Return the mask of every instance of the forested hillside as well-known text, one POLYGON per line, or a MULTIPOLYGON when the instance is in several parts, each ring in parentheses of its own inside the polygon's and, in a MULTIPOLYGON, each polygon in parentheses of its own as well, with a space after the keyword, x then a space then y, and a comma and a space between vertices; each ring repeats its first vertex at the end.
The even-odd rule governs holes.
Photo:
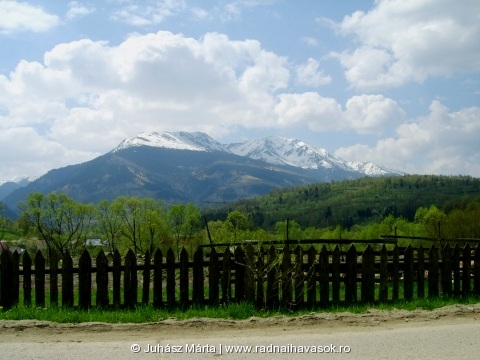
POLYGON ((380 221, 389 215, 412 221, 418 208, 434 205, 447 213, 455 209, 466 209, 471 203, 480 201, 480 179, 466 176, 406 175, 391 177, 367 177, 359 179, 317 184, 273 191, 267 195, 246 200, 237 201, 220 208, 210 210, 206 212, 209 220, 224 220, 229 212, 236 210, 243 212, 254 225, 269 230, 273 229, 276 223, 288 219, 294 219, 302 228, 313 227, 319 228, 339 225, 347 229, 356 224, 365 224, 380 221))

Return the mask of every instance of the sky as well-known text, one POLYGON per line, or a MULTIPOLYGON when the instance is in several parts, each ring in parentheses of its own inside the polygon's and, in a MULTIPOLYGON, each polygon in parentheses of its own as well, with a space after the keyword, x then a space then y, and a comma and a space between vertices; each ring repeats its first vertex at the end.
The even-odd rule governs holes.
POLYGON ((0 182, 22 176, 40 176, 52 169, 87 161, 110 151, 124 139, 143 132, 164 131, 202 131, 224 144, 273 135, 299 139, 348 161, 368 161, 407 173, 480 176, 480 0, 363 0, 349 1, 327 0, 186 0, 24 1, 0 0, 0 182))

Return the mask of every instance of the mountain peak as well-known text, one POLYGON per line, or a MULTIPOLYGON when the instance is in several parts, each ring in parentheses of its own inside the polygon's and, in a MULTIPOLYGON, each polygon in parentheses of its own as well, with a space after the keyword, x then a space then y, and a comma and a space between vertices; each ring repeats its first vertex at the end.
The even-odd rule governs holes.
POLYGON ((165 148, 170 149, 196 151, 228 151, 225 147, 205 133, 199 132, 161 132, 141 133, 134 137, 126 139, 119 144, 113 151, 114 152, 132 147, 145 146, 165 148))

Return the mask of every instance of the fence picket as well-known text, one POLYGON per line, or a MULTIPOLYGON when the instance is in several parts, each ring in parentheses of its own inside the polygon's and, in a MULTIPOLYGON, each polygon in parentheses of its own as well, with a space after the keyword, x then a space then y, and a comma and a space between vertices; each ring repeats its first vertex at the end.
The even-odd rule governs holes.
POLYGON ((305 280, 303 268, 303 252, 301 246, 297 245, 294 251, 295 256, 294 275, 294 305, 297 309, 304 306, 304 280, 305 280))
POLYGON ((103 250, 100 250, 97 256, 95 261, 96 265, 96 282, 97 286, 96 299, 96 306, 101 307, 106 307, 109 305, 108 286, 108 260, 103 250))
POLYGON ((79 261, 79 307, 85 309, 91 307, 91 296, 92 292, 91 289, 91 285, 92 263, 90 255, 87 250, 84 250, 81 255, 79 261))
POLYGON ((438 250, 433 244, 429 251, 429 257, 428 280, 428 297, 439 297, 439 279, 438 256, 438 250))
POLYGON ((289 307, 292 303, 292 269, 290 248, 287 243, 283 248, 282 256, 281 269, 281 306, 285 308, 289 307))
POLYGON ((209 300, 210 304, 216 306, 219 302, 219 279, 220 279, 218 255, 215 249, 216 248, 212 248, 210 253, 209 266, 209 300))
POLYGON ((471 276, 471 249, 468 243, 464 247, 463 251, 462 264, 462 295, 467 296, 470 294, 470 290, 471 288, 470 284, 471 276))
POLYGON ((315 267, 316 257, 317 253, 315 249, 312 244, 308 250, 307 275, 307 307, 314 307, 316 304, 316 280, 317 282, 316 275, 315 267))
POLYGON ((32 263, 31 258, 27 251, 25 251, 23 255, 23 281, 24 301, 24 305, 29 307, 32 303, 32 290, 31 277, 32 271, 31 266, 32 268, 32 263))
POLYGON ((346 256, 346 262, 345 285, 345 303, 350 304, 357 301, 357 251, 354 245, 351 245, 348 250, 346 256))
POLYGON ((72 307, 74 304, 74 296, 73 273, 73 261, 68 250, 62 255, 62 307, 72 307))
POLYGON ((203 249, 199 247, 194 253, 193 274, 193 290, 192 299, 194 304, 198 305, 202 305, 204 302, 204 283, 203 260, 203 249))
POLYGON ((372 247, 369 244, 364 251, 362 255, 362 271, 361 294, 361 298, 362 302, 373 303, 375 299, 375 272, 374 263, 375 259, 372 247))
POLYGON ((175 255, 171 247, 167 250, 166 265, 167 279, 166 283, 167 291, 167 303, 170 308, 174 308, 176 300, 175 289, 176 288, 175 283, 175 255))
POLYGON ((53 306, 58 306, 58 252, 54 250, 51 250, 49 254, 50 264, 50 305, 53 306))
POLYGON ((161 250, 157 249, 154 254, 153 275, 153 306, 156 308, 162 307, 163 303, 163 262, 163 255, 161 250))
POLYGON ((142 304, 145 305, 149 304, 150 284, 150 279, 151 259, 151 255, 149 250, 148 249, 145 253, 144 258, 143 281, 142 288, 142 304))
POLYGON ((421 299, 425 297, 425 260, 424 249, 422 245, 421 244, 417 250, 417 260, 416 264, 417 274, 416 278, 417 280, 417 298, 421 299))
POLYGON ((382 302, 386 302, 388 299, 388 253, 387 249, 385 245, 383 245, 380 254, 380 271, 379 275, 380 279, 379 296, 379 300, 382 302))
POLYGON ((328 250, 324 244, 320 251, 319 258, 319 276, 320 298, 320 305, 324 307, 328 306, 329 302, 329 261, 328 250))

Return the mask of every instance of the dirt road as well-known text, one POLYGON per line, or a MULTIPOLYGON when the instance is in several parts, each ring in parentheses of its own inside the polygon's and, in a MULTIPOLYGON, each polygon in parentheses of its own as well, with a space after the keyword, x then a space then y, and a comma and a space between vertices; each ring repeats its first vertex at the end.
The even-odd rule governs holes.
POLYGON ((307 315, 293 318, 277 317, 265 319, 253 318, 243 321, 200 319, 193 319, 185 321, 168 320, 149 324, 112 324, 90 323, 76 325, 31 321, 0 321, 0 359, 60 359, 64 360, 85 359, 204 359, 222 358, 231 359, 305 359, 332 358, 367 359, 478 359, 480 355, 480 304, 464 306, 452 306, 432 311, 383 311, 373 310, 363 314, 342 313, 338 314, 323 313, 307 315))

